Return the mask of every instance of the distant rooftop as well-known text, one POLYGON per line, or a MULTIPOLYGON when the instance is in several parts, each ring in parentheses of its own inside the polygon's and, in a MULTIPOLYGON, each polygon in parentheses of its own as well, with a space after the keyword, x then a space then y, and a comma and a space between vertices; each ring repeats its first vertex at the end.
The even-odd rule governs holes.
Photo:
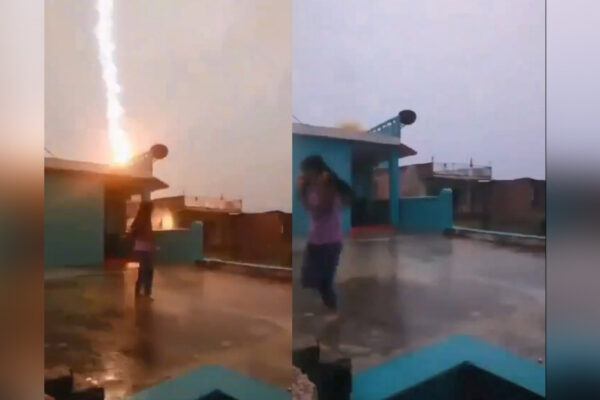
POLYGON ((488 166, 476 165, 468 163, 448 163, 432 162, 433 171, 433 175, 439 177, 443 177, 465 179, 488 180, 492 180, 492 167, 488 166))
POLYGON ((180 210, 207 211, 233 213, 242 213, 243 201, 240 199, 229 199, 221 197, 195 196, 180 195, 153 199, 153 202, 157 205, 162 205, 180 210))
MULTIPOLYGON (((473 165, 469 163, 454 163, 432 162, 427 163, 409 164, 401 166, 401 170, 405 170, 409 168, 416 168, 420 176, 424 176, 441 178, 456 179, 479 180, 492 180, 492 166, 473 165)), ((387 169, 386 165, 382 165, 377 168, 383 170, 387 169)))

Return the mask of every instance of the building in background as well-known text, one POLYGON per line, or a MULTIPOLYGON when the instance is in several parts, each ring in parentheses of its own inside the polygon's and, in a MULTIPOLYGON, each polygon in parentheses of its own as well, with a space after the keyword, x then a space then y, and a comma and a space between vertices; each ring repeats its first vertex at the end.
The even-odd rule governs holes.
MULTIPOLYGON (((238 214, 242 212, 242 200, 235 200, 220 198, 180 195, 178 196, 165 197, 153 199, 154 208, 152 220, 154 230, 186 229, 190 227, 191 222, 200 220, 205 221, 218 219, 226 215, 233 214, 238 214)), ((131 200, 128 204, 127 216, 128 214, 127 226, 129 227, 133 221, 139 205, 139 198, 131 200)))
MULTIPOLYGON (((206 257, 222 260, 286 266, 291 264, 291 214, 278 211, 259 213, 243 213, 243 202, 239 199, 227 199, 223 197, 187 196, 182 195, 154 199, 153 227, 156 231, 188 229, 195 223, 201 222, 203 227, 203 252, 206 257)), ((128 226, 132 222, 139 206, 139 200, 131 200, 128 205, 128 226)))
MULTIPOLYGON (((453 211, 455 223, 458 225, 482 229, 532 234, 543 234, 545 230, 545 181, 528 178, 509 180, 493 180, 491 166, 479 166, 472 163, 430 163, 401 166, 401 177, 397 184, 403 198, 411 198, 438 195, 442 189, 451 188, 453 197, 453 211)), ((384 200, 389 198, 389 174, 385 168, 378 168, 374 175, 377 199, 384 200)))
MULTIPOLYGON (((492 167, 475 165, 471 163, 449 163, 429 162, 402 166, 400 170, 402 178, 398 180, 399 190, 404 197, 437 196, 443 188, 452 188, 453 200, 453 208, 455 217, 463 217, 471 212, 473 208, 474 187, 479 183, 491 181, 492 177, 492 167)), ((385 168, 378 168, 375 172, 376 198, 381 200, 389 198, 389 175, 385 168)))
POLYGON ((472 219, 464 222, 475 224, 475 227, 491 230, 514 232, 540 235, 545 236, 546 224, 546 181, 529 178, 522 178, 512 180, 493 180, 476 186, 474 208, 479 212, 474 214, 472 219))

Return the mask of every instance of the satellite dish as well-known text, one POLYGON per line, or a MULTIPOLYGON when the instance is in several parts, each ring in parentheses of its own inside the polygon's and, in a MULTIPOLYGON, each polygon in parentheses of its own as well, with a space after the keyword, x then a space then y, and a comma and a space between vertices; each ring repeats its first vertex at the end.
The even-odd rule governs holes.
POLYGON ((404 110, 399 113, 399 117, 400 121, 403 125, 409 125, 413 124, 416 120, 417 116, 415 112, 411 110, 404 110))
POLYGON ((168 154, 168 147, 162 144, 156 144, 151 147, 150 152, 151 153, 153 158, 156 159, 161 159, 165 158, 168 154))

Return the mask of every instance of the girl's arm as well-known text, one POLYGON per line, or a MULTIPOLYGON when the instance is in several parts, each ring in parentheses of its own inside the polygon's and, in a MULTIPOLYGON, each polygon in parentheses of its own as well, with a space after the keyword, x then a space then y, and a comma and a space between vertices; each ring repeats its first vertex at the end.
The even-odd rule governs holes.
POLYGON ((321 197, 320 208, 324 211, 329 211, 334 208, 337 196, 337 191, 333 183, 328 176, 322 186, 322 193, 321 197))
POLYGON ((307 182, 303 176, 299 176, 297 183, 297 188, 298 192, 301 202, 302 206, 306 209, 309 209, 310 207, 307 196, 307 182))
POLYGON ((317 213, 323 213, 323 214, 331 212, 335 208, 337 196, 337 191, 333 182, 329 174, 324 174, 317 185, 317 193, 316 195, 318 200, 315 205, 311 205, 312 210, 317 213))

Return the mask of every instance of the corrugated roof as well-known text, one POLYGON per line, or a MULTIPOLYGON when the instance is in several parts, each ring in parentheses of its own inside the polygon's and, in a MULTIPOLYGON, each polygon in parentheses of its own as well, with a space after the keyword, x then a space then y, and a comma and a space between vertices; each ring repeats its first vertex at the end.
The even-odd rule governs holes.
POLYGON ((402 144, 400 138, 376 133, 371 133, 366 131, 362 132, 351 131, 346 129, 341 128, 317 126, 301 123, 293 123, 293 134, 298 135, 320 137, 342 140, 395 146, 401 147, 401 152, 404 156, 416 154, 416 151, 408 146, 402 144))

